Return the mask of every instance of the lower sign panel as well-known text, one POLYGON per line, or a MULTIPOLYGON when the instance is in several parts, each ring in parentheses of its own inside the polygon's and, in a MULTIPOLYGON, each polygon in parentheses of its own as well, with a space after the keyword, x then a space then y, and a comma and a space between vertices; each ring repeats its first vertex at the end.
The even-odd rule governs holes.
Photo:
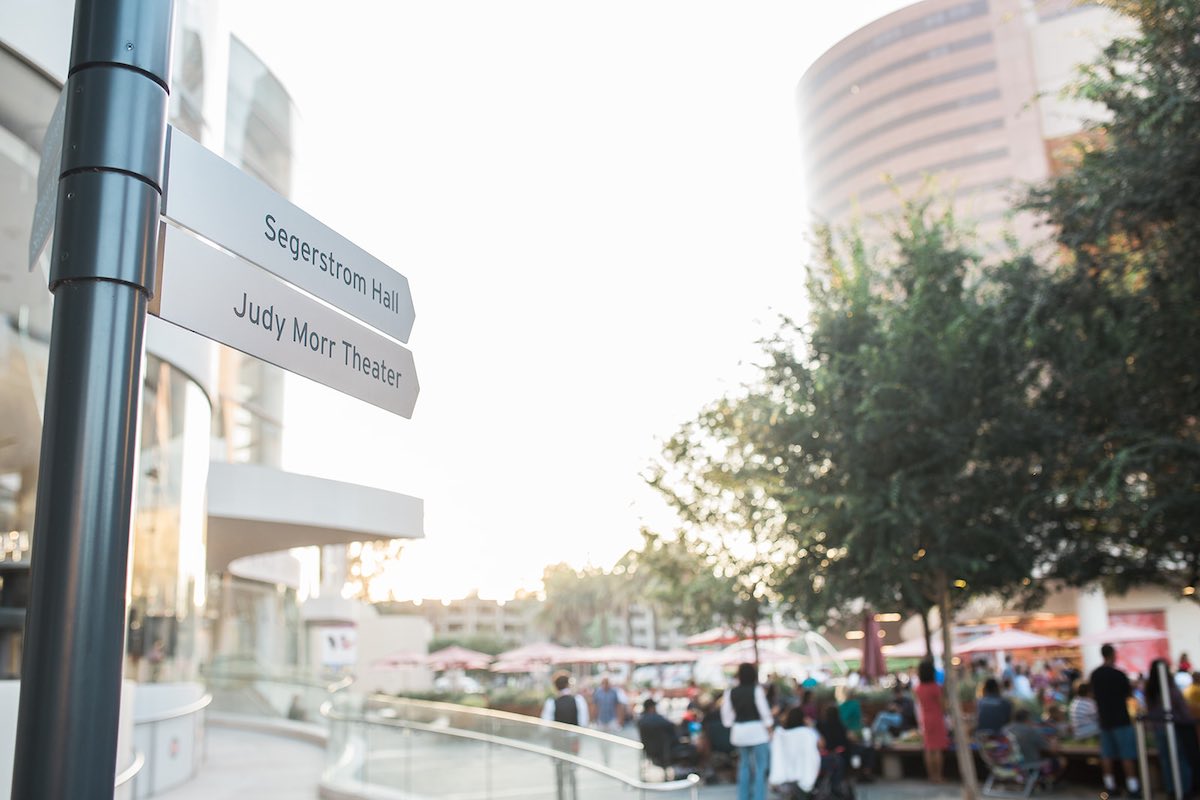
POLYGON ((161 275, 158 294, 149 309, 160 318, 409 419, 412 415, 419 389, 412 353, 402 346, 305 295, 253 265, 213 247, 187 233, 167 225, 162 236, 161 275))

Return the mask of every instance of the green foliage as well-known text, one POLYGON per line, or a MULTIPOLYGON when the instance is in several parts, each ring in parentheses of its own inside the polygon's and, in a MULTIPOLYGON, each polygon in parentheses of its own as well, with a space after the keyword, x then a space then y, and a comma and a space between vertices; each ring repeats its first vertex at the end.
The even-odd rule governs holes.
POLYGON ((742 574, 762 597, 775 591, 811 619, 866 601, 876 607, 924 610, 937 601, 948 582, 966 581, 957 593, 1007 591, 1032 573, 1040 546, 1025 517, 1028 497, 1037 497, 1039 425, 1029 403, 1036 372, 1030 366, 1024 331, 1038 300, 1034 266, 1024 259, 984 269, 948 214, 936 215, 926 201, 911 205, 896 234, 894 256, 871 252, 856 233, 840 239, 824 231, 809 283, 813 312, 808 326, 789 325, 768 347, 769 362, 761 385, 742 397, 717 403, 670 441, 655 480, 661 488, 672 478, 670 496, 694 524, 749 532, 751 561, 742 574))
POLYGON ((540 622, 551 632, 553 640, 561 644, 595 646, 608 643, 607 628, 599 629, 593 623, 602 618, 606 618, 611 606, 602 571, 594 568, 578 571, 566 564, 546 566, 543 576, 545 601, 539 615, 540 622))
POLYGON ((1046 366, 1042 402, 1060 430, 1056 459, 1047 465, 1060 492, 1048 523, 1064 527, 1054 575, 1080 585, 1099 577, 1118 590, 1149 582, 1181 588, 1195 585, 1200 575, 1200 385, 1196 347, 1200 335, 1200 159, 1200 45, 1197 40, 1200 3, 1196 0, 1109 0, 1108 5, 1138 20, 1140 33, 1113 43, 1083 75, 1076 93, 1104 106, 1107 118, 1078 149, 1075 167, 1036 191, 1029 202, 1054 225, 1067 262, 1054 283, 1046 312, 1039 320, 1038 350, 1046 366))

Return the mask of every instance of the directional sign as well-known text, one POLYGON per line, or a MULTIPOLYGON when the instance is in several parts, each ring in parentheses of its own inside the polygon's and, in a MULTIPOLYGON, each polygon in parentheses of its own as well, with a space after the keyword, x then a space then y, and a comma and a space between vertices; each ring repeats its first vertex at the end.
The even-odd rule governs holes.
POLYGON ((49 239, 54 226, 60 176, 65 125, 66 88, 60 94, 43 140, 37 180, 37 194, 29 244, 28 270, 33 270, 49 239))
POLYGON ((168 139, 168 173, 163 215, 397 339, 407 343, 415 314, 406 278, 303 211, 253 177, 246 174, 172 127, 168 139))
POLYGON ((412 354, 404 347, 315 300, 251 264, 222 251, 173 226, 165 225, 161 238, 159 289, 149 311, 175 324, 410 419, 419 390, 412 354))

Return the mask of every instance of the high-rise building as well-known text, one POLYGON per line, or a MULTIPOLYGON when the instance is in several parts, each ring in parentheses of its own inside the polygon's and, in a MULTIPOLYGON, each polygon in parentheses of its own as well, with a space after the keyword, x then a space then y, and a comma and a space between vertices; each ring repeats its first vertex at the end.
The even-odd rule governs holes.
MULTIPOLYGON (((1081 130, 1084 119, 1100 110, 1061 98, 1060 90, 1074 78, 1077 65, 1095 58, 1103 44, 1130 25, 1104 8, 1075 0, 923 0, 884 17, 852 33, 820 56, 801 78, 798 93, 808 204, 814 220, 842 227, 857 217, 868 231, 876 225, 872 218, 893 212, 931 177, 937 193, 953 195, 959 216, 973 221, 986 240, 993 240, 1003 227, 1014 197, 1027 185, 1049 177, 1054 149, 1081 130)), ((1017 234, 1027 242, 1033 232, 1027 220, 1016 223, 1017 234)))

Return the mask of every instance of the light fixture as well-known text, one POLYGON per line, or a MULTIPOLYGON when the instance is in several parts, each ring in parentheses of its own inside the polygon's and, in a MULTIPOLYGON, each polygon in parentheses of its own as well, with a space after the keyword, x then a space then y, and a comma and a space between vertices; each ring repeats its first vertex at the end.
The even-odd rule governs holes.
POLYGON ((901 621, 902 617, 901 614, 893 612, 887 613, 879 613, 874 616, 874 621, 882 623, 897 622, 901 621))
POLYGON ((845 638, 848 640, 858 640, 863 639, 865 635, 864 631, 860 630, 853 630, 855 631, 850 631, 845 634, 845 638))

